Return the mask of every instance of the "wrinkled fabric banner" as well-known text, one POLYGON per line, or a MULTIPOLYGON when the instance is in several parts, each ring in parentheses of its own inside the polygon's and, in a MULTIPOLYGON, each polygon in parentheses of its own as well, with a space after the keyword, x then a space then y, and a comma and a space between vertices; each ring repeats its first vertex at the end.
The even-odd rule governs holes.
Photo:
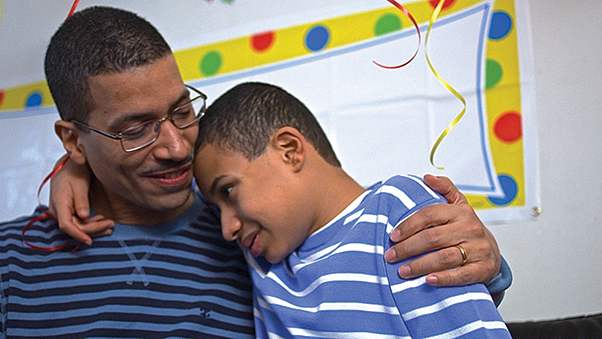
MULTIPOLYGON (((328 135, 346 171, 365 187, 399 173, 446 175, 467 195, 483 221, 492 222, 531 218, 533 208, 539 205, 533 73, 527 3, 522 0, 447 0, 432 25, 427 46, 422 42, 416 56, 409 64, 397 69, 385 69, 374 64, 395 65, 411 58, 417 49, 417 31, 410 18, 386 0, 354 1, 310 1, 302 5, 269 0, 260 4, 238 1, 191 1, 173 2, 156 0, 150 2, 132 1, 122 6, 148 19, 163 33, 173 49, 184 80, 208 93, 210 102, 230 87, 242 81, 263 81, 281 86, 302 100, 315 114, 328 135), (433 161, 442 171, 431 164, 429 156, 437 139, 463 108, 463 103, 439 81, 427 63, 426 50, 430 61, 438 74, 463 97, 466 103, 466 112, 440 142, 433 161)), ((30 213, 35 205, 35 188, 63 152, 49 121, 58 119, 42 74, 37 81, 21 82, 0 77, 0 127, 3 138, 0 190, 5 198, 0 209, 5 220, 25 205, 20 214, 30 213), (21 179, 22 175, 37 180, 29 185, 21 179)), ((429 23, 438 1, 400 2, 415 18, 422 34, 426 34, 429 23)), ((6 6, 0 39, 7 36, 11 17, 19 10, 6 6)), ((48 26, 49 38, 74 2, 65 0, 64 7, 55 26, 48 26)), ((81 2, 77 10, 90 6, 90 2, 81 2)), ((1 60, 0 68, 10 67, 1 60)))

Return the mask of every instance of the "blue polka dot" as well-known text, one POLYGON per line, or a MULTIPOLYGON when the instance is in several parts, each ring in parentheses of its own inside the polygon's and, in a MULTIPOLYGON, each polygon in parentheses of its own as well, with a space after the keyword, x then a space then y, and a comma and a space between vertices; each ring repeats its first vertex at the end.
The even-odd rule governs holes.
POLYGON ((42 96, 40 92, 32 92, 29 96, 26 101, 26 107, 37 107, 41 105, 42 101, 42 96))
POLYGON ((306 47, 312 51, 319 51, 325 47, 329 40, 329 33, 327 29, 323 26, 316 26, 309 31, 306 36, 306 47))
POLYGON ((502 189, 504 193, 504 197, 499 198, 497 197, 489 197, 489 199, 493 204, 498 205, 506 205, 515 199, 518 191, 518 186, 515 180, 509 176, 505 175, 499 175, 498 178, 500 182, 502 189))
POLYGON ((489 38, 495 40, 500 39, 506 36, 510 31, 512 27, 512 19, 507 13, 502 11, 497 11, 499 12, 494 12, 491 20, 491 24, 489 34, 489 38))

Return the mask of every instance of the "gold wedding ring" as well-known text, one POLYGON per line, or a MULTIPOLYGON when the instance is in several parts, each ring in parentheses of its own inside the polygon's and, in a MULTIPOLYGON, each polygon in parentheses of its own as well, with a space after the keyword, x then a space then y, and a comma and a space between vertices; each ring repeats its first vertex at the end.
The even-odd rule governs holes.
POLYGON ((462 256, 462 261, 460 265, 463 266, 467 263, 468 257, 466 250, 461 246, 459 245, 454 246, 457 247, 459 250, 462 256))

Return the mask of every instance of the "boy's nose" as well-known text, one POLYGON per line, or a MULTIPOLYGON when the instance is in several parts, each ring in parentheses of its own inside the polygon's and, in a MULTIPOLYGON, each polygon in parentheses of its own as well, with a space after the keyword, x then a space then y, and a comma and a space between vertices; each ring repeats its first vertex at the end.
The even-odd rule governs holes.
POLYGON ((227 211, 221 210, 221 223, 222 235, 225 240, 229 241, 233 241, 237 239, 239 235, 239 232, 242 228, 242 223, 231 211, 227 211))

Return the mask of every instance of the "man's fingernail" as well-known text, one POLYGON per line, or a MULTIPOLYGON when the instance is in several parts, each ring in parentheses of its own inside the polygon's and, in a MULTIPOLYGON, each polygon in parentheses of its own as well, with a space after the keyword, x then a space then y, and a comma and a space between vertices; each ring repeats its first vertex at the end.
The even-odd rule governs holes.
POLYGON ((400 239, 400 231, 398 229, 394 229, 391 234, 390 237, 391 241, 396 242, 398 242, 400 239))
POLYGON ((387 262, 391 262, 395 259, 396 255, 395 250, 392 248, 385 252, 384 257, 387 262))
POLYGON ((404 265, 399 268, 399 275, 404 278, 409 278, 411 275, 411 269, 408 265, 404 265))
POLYGON ((426 278, 426 282, 430 285, 436 285, 438 281, 438 280, 437 276, 427 276, 426 278))

